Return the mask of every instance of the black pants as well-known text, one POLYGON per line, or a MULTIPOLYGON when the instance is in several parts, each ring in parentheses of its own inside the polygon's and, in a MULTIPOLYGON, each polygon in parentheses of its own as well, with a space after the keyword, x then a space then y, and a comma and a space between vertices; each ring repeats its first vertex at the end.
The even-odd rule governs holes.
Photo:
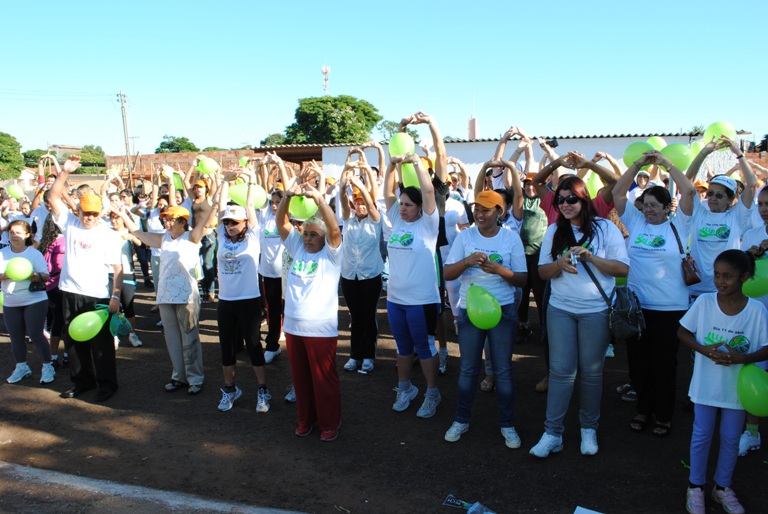
POLYGON ((218 299, 217 316, 222 366, 231 366, 236 364, 236 352, 243 338, 253 366, 264 366, 265 362, 260 339, 261 316, 260 315, 261 303, 259 298, 231 301, 218 299))
POLYGON ((150 248, 143 245, 133 245, 133 248, 142 273, 142 277, 145 282, 150 279, 149 270, 149 264, 151 252, 150 248))
POLYGON ((62 337, 62 329, 64 324, 63 307, 62 293, 57 286, 56 288, 47 291, 48 301, 48 326, 49 332, 52 337, 62 337))
POLYGON ((99 332, 93 339, 83 342, 74 341, 69 334, 69 324, 79 314, 95 310, 96 304, 108 305, 109 299, 100 299, 64 291, 62 292, 64 324, 62 335, 66 350, 69 356, 71 379, 75 386, 86 388, 97 386, 101 389, 107 389, 116 390, 118 386, 116 372, 116 363, 114 341, 109 329, 109 318, 99 332))
POLYGON ((532 255, 526 255, 527 275, 527 281, 522 290, 522 298, 517 312, 518 318, 518 322, 522 324, 528 323, 529 317, 529 297, 532 289, 538 310, 539 320, 540 325, 544 326, 544 317, 543 298, 546 281, 540 278, 538 272, 539 251, 532 255))
POLYGON ((282 331, 282 322, 284 305, 282 295, 282 278, 261 277, 263 286, 262 295, 264 300, 268 325, 268 333, 265 340, 267 351, 277 351, 279 348, 279 338, 282 331))
POLYGON ((378 333, 377 320, 377 307, 382 287, 381 274, 371 279, 350 280, 341 278, 341 285, 343 294, 350 313, 351 323, 351 345, 350 358, 358 360, 375 358, 376 346, 378 333))
POLYGON ((640 338, 627 341, 628 361, 633 386, 637 394, 637 413, 641 415, 654 415, 659 422, 670 422, 674 408, 676 389, 676 372, 679 341, 676 335, 680 320, 686 311, 659 311, 642 309, 647 326, 640 338))

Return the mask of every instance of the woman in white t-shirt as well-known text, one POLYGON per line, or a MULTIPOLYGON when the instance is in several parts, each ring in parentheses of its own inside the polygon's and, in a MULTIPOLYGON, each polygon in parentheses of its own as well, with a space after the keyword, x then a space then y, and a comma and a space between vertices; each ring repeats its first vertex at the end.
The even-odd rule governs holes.
POLYGON ((277 210, 277 227, 285 248, 294 258, 288 277, 285 298, 284 327, 298 412, 298 425, 294 433, 301 437, 308 436, 317 421, 322 442, 336 439, 341 422, 340 384, 335 362, 338 333, 338 287, 341 269, 341 233, 334 213, 319 191, 308 183, 292 186, 286 193, 277 210), (288 206, 292 197, 298 195, 310 198, 319 206, 316 215, 304 221, 301 235, 294 228, 289 219, 288 206))
POLYGON ((341 286, 351 318, 350 357, 344 366, 345 370, 355 372, 360 362, 362 371, 368 372, 373 370, 378 333, 378 328, 376 319, 378 302, 382 287, 381 275, 384 266, 379 247, 382 231, 382 218, 375 204, 374 197, 359 177, 354 175, 352 166, 359 166, 366 171, 369 183, 373 181, 373 173, 363 159, 354 163, 349 162, 341 181, 341 212, 344 225, 344 238, 341 286), (348 188, 352 188, 352 201, 355 210, 351 212, 348 188))
POLYGON ((705 292, 716 292, 713 280, 714 259, 726 249, 741 249, 741 235, 749 228, 757 181, 755 176, 737 143, 723 137, 719 141, 707 143, 688 168, 687 176, 695 177, 706 157, 719 148, 726 147, 736 156, 744 179, 744 189, 739 200, 734 203, 737 190, 737 182, 728 176, 718 175, 711 179, 706 193, 708 208, 700 202, 695 202, 691 217, 681 212, 691 237, 690 252, 701 272, 702 282, 688 287, 690 296, 694 298, 705 292))
POLYGON ((416 416, 424 418, 433 417, 441 400, 437 384, 438 370, 438 360, 435 342, 435 332, 439 306, 438 282, 435 251, 439 228, 439 214, 436 207, 432 182, 418 157, 411 155, 406 157, 392 156, 385 175, 385 200, 387 208, 386 216, 392 228, 387 244, 390 270, 387 292, 387 308, 390 328, 397 345, 397 362, 398 384, 396 400, 392 409, 399 412, 406 410, 419 391, 411 382, 410 376, 415 352, 418 356, 427 384, 425 399, 416 416), (400 193, 399 200, 395 195, 395 164, 411 163, 416 172, 421 188, 407 187, 400 193))
POLYGON ((523 246, 518 234, 501 226, 504 202, 500 194, 494 191, 483 191, 477 195, 473 211, 476 225, 460 233, 456 240, 446 261, 444 272, 446 280, 459 280, 461 284, 458 313, 459 341, 461 356, 461 366, 458 384, 457 408, 454 422, 445 435, 446 441, 455 442, 468 430, 472 405, 481 366, 481 360, 484 344, 487 337, 495 382, 501 432, 508 447, 519 448, 521 443, 514 427, 514 393, 512 371, 512 357, 517 321, 516 310, 517 306, 515 289, 524 285, 527 279, 527 270, 523 246), (467 312, 467 291, 472 284, 487 290, 500 303, 502 315, 500 322, 493 328, 486 330, 478 328, 470 321, 467 312))
POLYGON ((680 318, 685 314, 688 306, 688 296, 680 262, 689 236, 679 217, 669 218, 672 201, 669 191, 663 186, 648 186, 637 198, 642 204, 642 214, 625 194, 635 171, 650 163, 664 167, 675 182, 680 193, 678 211, 688 215, 692 212, 695 193, 694 185, 660 152, 655 151, 647 153, 636 161, 614 186, 613 195, 617 212, 628 231, 627 250, 631 263, 627 284, 637 295, 643 311, 646 327, 639 338, 626 341, 630 374, 634 389, 637 393, 636 415, 629 425, 632 431, 643 432, 654 416, 656 420, 652 433, 657 436, 666 436, 670 431, 676 393, 676 369, 679 344, 676 334, 680 318))
POLYGON ((247 167, 240 175, 247 178, 246 207, 226 204, 229 188, 228 181, 236 178, 237 174, 231 174, 223 178, 215 195, 215 202, 218 206, 220 224, 216 230, 218 241, 218 255, 219 302, 217 308, 217 318, 224 384, 218 410, 227 412, 242 394, 242 390, 235 384, 237 346, 243 339, 258 383, 256 412, 265 413, 269 411, 271 397, 266 384, 264 356, 260 338, 261 312, 259 283, 258 279, 260 244, 260 227, 254 206, 257 184, 255 174, 247 167))
POLYGON ((603 290, 609 295, 615 285, 615 277, 626 277, 629 270, 629 262, 623 237, 613 222, 598 217, 584 182, 576 176, 569 176, 558 183, 553 198, 559 212, 557 222, 548 227, 542 243, 538 270, 541 279, 550 280, 551 294, 546 314, 550 356, 550 365, 545 432, 538 444, 530 450, 531 454, 541 458, 562 450, 562 434, 564 430, 564 421, 578 374, 580 403, 581 451, 582 455, 595 455, 598 451, 596 433, 600 412, 604 359, 610 336, 608 326, 608 306, 584 266, 588 265, 603 290))
POLYGON ((41 385, 54 381, 55 371, 51 363, 51 356, 49 344, 43 332, 47 314, 48 300, 44 284, 49 277, 47 264, 42 254, 33 247, 33 236, 30 225, 24 220, 15 220, 9 224, 7 232, 10 245, 0 251, 0 280, 4 297, 3 310, 4 321, 10 337, 12 353, 17 366, 6 382, 16 383, 33 374, 26 360, 27 350, 25 336, 29 336, 42 362, 42 370, 41 385), (14 258, 26 259, 31 265, 33 272, 30 277, 20 280, 11 279, 6 273, 8 262, 14 258), (30 291, 31 284, 39 288, 30 291))
POLYGON ((266 313, 268 330, 265 340, 266 347, 265 352, 266 363, 268 364, 281 353, 280 344, 284 311, 284 305, 281 275, 283 247, 276 222, 276 216, 277 208, 284 196, 284 190, 276 189, 271 192, 268 203, 258 213, 260 225, 260 241, 261 253, 259 267, 259 273, 263 288, 263 297, 266 313))
MULTIPOLYGON (((150 247, 159 247, 161 251, 161 274, 163 279, 156 284, 157 297, 166 343, 173 368, 171 379, 165 386, 166 392, 172 392, 186 386, 189 395, 195 395, 201 392, 204 380, 202 348, 198 332, 199 312, 199 295, 197 282, 201 275, 199 253, 200 243, 207 223, 198 223, 190 232, 189 227, 190 212, 185 207, 171 206, 163 210, 162 217, 166 230, 165 234, 155 234, 141 231, 125 211, 121 211, 122 218, 132 235, 150 247)), ((202 210, 203 220, 211 217, 212 206, 205 202, 202 210)))

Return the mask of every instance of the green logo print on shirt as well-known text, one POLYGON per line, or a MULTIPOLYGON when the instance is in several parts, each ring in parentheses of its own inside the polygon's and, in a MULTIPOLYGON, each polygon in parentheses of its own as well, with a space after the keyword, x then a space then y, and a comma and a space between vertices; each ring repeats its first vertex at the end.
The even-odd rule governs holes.
POLYGON ((306 261, 294 260, 292 267, 292 272, 295 272, 296 275, 303 276, 309 276, 313 275, 317 272, 318 266, 317 262, 311 261, 306 261))
POLYGON ((707 227, 701 228, 698 233, 699 238, 703 239, 715 237, 719 239, 726 240, 730 237, 731 230, 729 226, 723 226, 715 230, 707 227))
POLYGON ((742 354, 748 353, 750 346, 750 341, 746 336, 742 335, 735 336, 726 343, 726 338, 713 332, 709 332, 704 339, 706 346, 715 345, 719 346, 725 343, 728 347, 732 348, 742 354))
POLYGON ((667 243, 664 237, 660 235, 651 240, 645 235, 641 234, 636 239, 633 244, 643 245, 652 248, 660 248, 662 247, 667 243))
POLYGON ((488 256, 489 261, 498 263, 503 264, 503 258, 500 254, 494 253, 493 253, 488 256))
POLYGON ((400 236, 394 234, 390 237, 389 244, 393 244, 398 243, 402 246, 407 247, 413 243, 414 239, 413 235, 410 233, 406 233, 400 236))

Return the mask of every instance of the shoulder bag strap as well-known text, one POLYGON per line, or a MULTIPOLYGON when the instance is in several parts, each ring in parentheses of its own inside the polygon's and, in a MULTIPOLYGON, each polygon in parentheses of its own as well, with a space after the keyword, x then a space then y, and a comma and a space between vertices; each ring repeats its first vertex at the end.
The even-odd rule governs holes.
POLYGON ((685 257, 685 252, 676 228, 674 224, 670 221, 670 226, 674 234, 678 244, 681 256, 685 257))
POLYGON ((611 302, 609 298, 598 281, 590 267, 584 262, 580 262, 598 289, 602 296, 608 307, 611 308, 612 306, 611 302))

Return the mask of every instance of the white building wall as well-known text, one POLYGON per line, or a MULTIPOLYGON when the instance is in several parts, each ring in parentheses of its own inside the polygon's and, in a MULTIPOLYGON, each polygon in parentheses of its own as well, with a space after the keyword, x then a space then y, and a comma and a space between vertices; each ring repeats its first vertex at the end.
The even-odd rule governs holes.
MULTIPOLYGON (((614 137, 610 138, 557 138, 559 145, 555 150, 559 155, 564 155, 571 151, 577 151, 581 153, 589 160, 599 151, 605 152, 615 157, 625 169, 621 158, 625 149, 629 144, 639 141, 647 141, 647 137, 614 137)), ((490 160, 498 145, 498 141, 478 142, 446 143, 447 154, 464 162, 472 184, 484 162, 490 160)), ((323 168, 326 176, 338 179, 343 169, 347 154, 350 147, 325 147, 322 152, 323 168)), ((669 136, 664 138, 667 144, 679 143, 688 145, 690 140, 689 136, 669 136)), ((366 149, 366 157, 369 163, 373 165, 377 162, 377 152, 372 149, 366 149)), ((505 157, 510 158, 519 141, 513 141, 508 142, 505 153, 505 157)), ((534 156, 537 162, 543 157, 543 152, 536 143, 534 149, 534 156)), ((385 145, 385 154, 388 160, 388 153, 385 145)))

